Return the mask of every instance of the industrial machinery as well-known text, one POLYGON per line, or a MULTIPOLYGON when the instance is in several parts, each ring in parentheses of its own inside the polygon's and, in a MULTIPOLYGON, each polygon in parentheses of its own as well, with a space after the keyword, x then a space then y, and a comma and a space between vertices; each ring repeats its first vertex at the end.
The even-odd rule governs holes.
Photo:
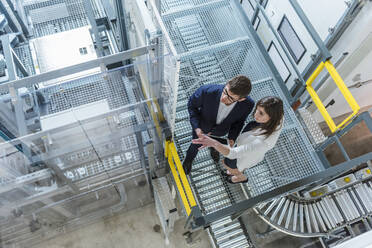
MULTIPOLYGON (((306 80, 298 71, 299 81, 296 89, 288 89, 263 46, 260 39, 238 1, 232 0, 150 0, 114 1, 92 0, 26 0, 22 1, 0 0, 1 55, 0 60, 0 134, 3 141, 0 145, 0 247, 24 247, 92 222, 105 215, 136 208, 154 201, 166 238, 173 228, 174 221, 182 216, 187 216, 185 229, 191 233, 202 228, 207 231, 214 247, 255 247, 254 234, 248 232, 243 215, 251 209, 274 229, 290 235, 302 237, 317 237, 325 247, 345 241, 371 229, 372 197, 371 168, 372 152, 350 159, 339 139, 359 123, 364 122, 372 133, 372 120, 369 112, 359 113, 359 106, 345 86, 330 61, 330 55, 295 0, 290 1, 318 46, 321 63, 306 80), (283 131, 275 148, 268 152, 262 162, 246 171, 249 182, 242 186, 227 184, 220 175, 221 168, 211 160, 205 151, 199 152, 190 176, 186 177, 181 162, 191 139, 191 126, 188 119, 187 99, 200 85, 211 83, 223 83, 238 74, 248 75, 253 83, 252 98, 256 100, 268 95, 280 96, 285 102, 285 119, 283 131), (342 124, 336 125, 318 99, 312 83, 323 68, 328 70, 354 111, 342 124), (326 138, 305 107, 297 109, 295 104, 306 89, 321 111, 333 134, 326 138), (340 146, 346 161, 331 167, 323 152, 333 142, 340 146), (177 209, 177 199, 183 209, 177 209)), ((266 14, 258 1, 255 13, 266 14)))

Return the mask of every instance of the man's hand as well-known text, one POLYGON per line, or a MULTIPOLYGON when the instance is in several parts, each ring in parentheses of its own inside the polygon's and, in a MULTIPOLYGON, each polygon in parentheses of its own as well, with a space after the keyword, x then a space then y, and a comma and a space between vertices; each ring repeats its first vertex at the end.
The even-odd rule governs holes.
POLYGON ((196 134, 199 138, 202 138, 203 136, 203 132, 200 128, 196 128, 195 130, 196 134))
POLYGON ((235 143, 234 140, 230 139, 229 140, 229 146, 232 147, 233 147, 234 143, 235 143))
POLYGON ((206 135, 202 134, 200 138, 196 139, 193 139, 192 142, 194 144, 198 144, 202 145, 202 146, 198 148, 200 150, 206 147, 213 147, 219 142, 215 140, 206 135))

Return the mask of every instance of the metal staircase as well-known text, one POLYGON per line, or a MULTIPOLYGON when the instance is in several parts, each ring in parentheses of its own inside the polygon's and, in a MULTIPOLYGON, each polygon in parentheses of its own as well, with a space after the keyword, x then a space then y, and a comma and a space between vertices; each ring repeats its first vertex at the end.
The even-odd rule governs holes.
MULTIPOLYGON (((180 62, 180 68, 175 121, 174 126, 174 139, 179 155, 182 161, 191 141, 191 128, 187 106, 188 99, 195 90, 203 84, 214 83, 224 84, 231 78, 239 74, 247 75, 253 82, 252 98, 256 100, 268 95, 276 95, 284 98, 280 89, 275 82, 268 66, 263 59, 260 51, 250 33, 244 27, 240 15, 232 1, 162 1, 162 20, 177 51, 180 62), (232 18, 222 18, 227 15, 232 18)), ((265 160, 247 172, 249 182, 246 186, 251 196, 255 196, 320 170, 316 159, 311 152, 312 148, 292 110, 286 102, 284 130, 278 146, 270 152, 265 160)), ((196 196, 203 214, 210 214, 230 206, 245 199, 244 193, 238 185, 229 185, 220 175, 221 168, 210 159, 209 152, 205 150, 199 152, 194 162, 189 180, 196 196)), ((211 224, 209 230, 217 247, 248 247, 252 246, 246 231, 239 219, 234 220, 230 217, 225 217, 211 224)))

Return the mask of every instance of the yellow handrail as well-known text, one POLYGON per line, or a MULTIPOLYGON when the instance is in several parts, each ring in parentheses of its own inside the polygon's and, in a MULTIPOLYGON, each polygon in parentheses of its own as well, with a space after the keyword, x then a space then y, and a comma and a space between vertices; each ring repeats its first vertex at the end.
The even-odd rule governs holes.
POLYGON ((309 78, 306 83, 306 88, 316 106, 325 120, 331 131, 333 133, 340 129, 344 128, 351 119, 359 112, 360 108, 335 68, 331 62, 328 59, 327 61, 321 62, 314 72, 309 78), (327 111, 321 100, 312 86, 312 84, 315 79, 324 68, 325 67, 341 92, 350 106, 353 111, 354 112, 350 115, 337 126, 327 111))
POLYGON ((185 208, 187 215, 190 215, 191 209, 192 207, 196 206, 196 202, 194 197, 189 183, 187 179, 176 149, 174 142, 166 141, 165 146, 165 153, 168 159, 168 162, 175 182, 183 204, 185 208))
POLYGON ((177 167, 177 169, 181 178, 182 183, 185 189, 187 197, 188 197, 191 207, 195 206, 196 204, 191 188, 187 179, 182 165, 177 153, 175 145, 172 141, 170 144, 170 149, 175 162, 177 167))

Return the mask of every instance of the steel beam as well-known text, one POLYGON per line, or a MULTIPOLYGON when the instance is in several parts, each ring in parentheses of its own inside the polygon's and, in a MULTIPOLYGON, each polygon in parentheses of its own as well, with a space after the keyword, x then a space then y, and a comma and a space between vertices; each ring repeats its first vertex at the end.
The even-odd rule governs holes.
MULTIPOLYGON (((129 44, 126 26, 126 14, 124 5, 124 1, 120 0, 115 0, 114 3, 117 15, 118 26, 119 30, 120 40, 120 51, 125 51, 129 49, 129 44)), ((130 64, 130 60, 127 60, 125 64, 130 64)))
MULTIPOLYGON (((4 57, 5 59, 8 72, 9 81, 15 80, 17 79, 17 75, 16 68, 14 65, 14 59, 12 51, 11 43, 14 38, 15 38, 14 34, 7 34, 5 35, 1 35, 0 38, 3 50, 4 57)), ((1 6, 1 0, 0 1, 0 8, 1 6)))
POLYGON ((52 171, 49 169, 45 169, 32 173, 20 176, 15 179, 15 181, 9 182, 5 184, 0 184, 0 194, 14 189, 19 188, 27 184, 30 184, 34 182, 50 178, 52 177, 52 171))
POLYGON ((53 70, 43 73, 35 75, 9 82, 0 85, 0 90, 6 90, 11 87, 18 88, 25 87, 29 87, 35 84, 46 81, 69 75, 83 71, 99 67, 103 64, 106 65, 112 64, 120 61, 147 54, 149 50, 155 48, 155 45, 151 45, 133 49, 115 54, 99 58, 74 65, 65 67, 60 69, 53 70))
POLYGON ((289 103, 292 103, 292 97, 288 89, 280 75, 280 74, 273 63, 271 58, 267 52, 261 40, 254 29, 249 19, 243 9, 240 5, 238 1, 232 1, 240 15, 242 16, 243 20, 246 24, 246 26, 251 34, 260 51, 262 56, 269 67, 272 73, 284 95, 289 103))
MULTIPOLYGON (((359 7, 360 5, 360 1, 358 0, 353 0, 351 4, 335 26, 333 32, 330 33, 324 41, 325 45, 328 49, 332 49, 332 48, 340 37, 344 32, 349 25, 359 12, 361 8, 359 7)), ((318 66, 321 61, 322 58, 320 52, 318 51, 315 57, 315 59, 307 65, 302 74, 305 79, 309 78, 312 73, 317 66, 318 66)))
POLYGON ((89 0, 84 0, 83 2, 86 13, 88 18, 91 25, 92 30, 94 35, 98 50, 96 50, 98 58, 99 57, 103 57, 105 54, 104 55, 103 44, 101 38, 100 33, 97 26, 96 20, 94 14, 94 12, 91 1, 89 0))
POLYGON ((13 58, 15 64, 21 72, 25 77, 29 76, 30 74, 24 66, 20 59, 19 59, 17 55, 12 48, 11 49, 10 47, 13 58))
POLYGON ((327 60, 331 59, 332 56, 322 40, 317 32, 298 3, 297 0, 289 0, 293 8, 309 33, 312 38, 318 47, 321 53, 324 62, 327 60))
POLYGON ((26 37, 30 36, 30 34, 27 27, 24 22, 23 18, 24 14, 22 10, 23 7, 19 1, 20 0, 16 0, 17 9, 13 7, 15 6, 13 4, 10 0, 6 0, 6 1, 10 8, 13 12, 14 15, 18 22, 21 27, 23 33, 26 37), (19 13, 20 12, 22 13, 19 13))
MULTIPOLYGON (((64 130, 69 129, 81 126, 97 120, 104 119, 110 117, 115 114, 120 114, 120 113, 132 110, 138 107, 138 105, 144 105, 152 101, 152 99, 148 99, 133 104, 129 104, 123 107, 117 109, 111 110, 103 114, 92 117, 72 123, 59 127, 54 128, 49 130, 43 131, 38 132, 34 134, 28 135, 27 136, 11 140, 7 142, 0 144, 0 148, 11 145, 13 146, 24 143, 24 144, 29 145, 27 144, 32 144, 33 140, 35 140, 47 135, 52 132, 54 133, 66 131, 64 130)), ((151 128, 152 124, 147 123, 147 128, 151 128)), ((140 129, 143 126, 139 126, 140 129)))
MULTIPOLYGON (((276 38, 279 44, 286 55, 288 59, 291 64, 292 68, 295 72, 301 84, 301 86, 305 86, 307 84, 306 83, 303 78, 297 67, 297 65, 293 59, 283 41, 271 23, 268 17, 265 12, 264 8, 259 4, 258 0, 255 0, 258 8, 260 9, 262 15, 266 21, 267 24, 270 29, 276 38)), ((291 98, 290 104, 291 106, 293 102, 291 98)))
POLYGON ((19 30, 11 16, 7 10, 5 6, 2 1, 3 0, 0 0, 0 13, 4 14, 8 22, 9 27, 11 28, 14 33, 17 33, 18 37, 19 37, 21 42, 27 41, 26 40, 21 33, 20 35, 20 30, 19 30))
MULTIPOLYGON (((136 125, 136 126, 132 128, 127 128, 116 131, 109 134, 105 133, 98 137, 94 137, 94 140, 92 140, 93 145, 96 148, 108 143, 120 142, 120 139, 129 135, 146 130, 152 126, 146 124, 136 125)), ((43 154, 33 156, 32 163, 36 163, 40 162, 45 161, 66 155, 75 151, 83 150, 87 148, 92 147, 92 144, 85 142, 75 144, 71 144, 67 147, 63 147, 51 150, 43 154)), ((112 150, 111 152, 104 155, 106 156, 119 151, 112 150)), ((91 160, 84 161, 86 162, 92 161, 96 158, 91 158, 91 160)))

